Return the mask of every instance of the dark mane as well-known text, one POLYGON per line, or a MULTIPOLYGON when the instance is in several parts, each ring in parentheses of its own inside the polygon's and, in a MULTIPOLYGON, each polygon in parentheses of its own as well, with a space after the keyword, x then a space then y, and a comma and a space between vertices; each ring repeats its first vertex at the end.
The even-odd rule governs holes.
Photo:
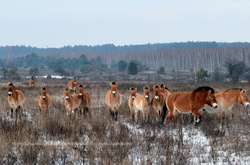
POLYGON ((231 88, 224 91, 224 92, 237 91, 242 91, 244 89, 240 88, 231 88))
POLYGON ((205 91, 211 91, 211 93, 215 93, 214 89, 208 86, 202 86, 197 88, 191 93, 195 93, 205 91))

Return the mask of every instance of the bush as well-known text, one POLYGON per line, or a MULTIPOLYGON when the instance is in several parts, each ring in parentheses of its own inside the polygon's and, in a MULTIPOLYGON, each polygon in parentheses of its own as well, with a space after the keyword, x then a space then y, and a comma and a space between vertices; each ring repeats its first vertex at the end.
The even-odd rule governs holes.
POLYGON ((203 81, 207 80, 209 76, 208 71, 202 68, 200 69, 196 72, 196 76, 198 81, 203 81))
POLYGON ((39 73, 39 69, 37 68, 30 68, 29 73, 30 75, 34 77, 38 75, 39 73))
POLYGON ((130 61, 128 68, 128 74, 135 75, 138 73, 138 63, 135 61, 130 61))
POLYGON ((126 70, 128 65, 126 61, 124 61, 122 60, 118 62, 118 68, 119 72, 124 72, 126 70))
POLYGON ((225 65, 227 69, 228 73, 228 76, 232 81, 234 83, 238 82, 241 75, 244 75, 242 74, 246 71, 246 67, 244 62, 231 61, 227 61, 225 65))
POLYGON ((217 66, 212 74, 212 80, 216 82, 222 82, 224 78, 224 74, 220 72, 220 70, 217 66))
POLYGON ((157 72, 159 74, 165 74, 165 68, 164 67, 160 67, 157 72))

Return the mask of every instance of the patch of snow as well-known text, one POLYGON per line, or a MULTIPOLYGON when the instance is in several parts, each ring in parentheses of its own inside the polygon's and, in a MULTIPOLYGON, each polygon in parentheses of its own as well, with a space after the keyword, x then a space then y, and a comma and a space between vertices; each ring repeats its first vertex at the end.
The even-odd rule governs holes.
POLYGON ((190 146, 190 151, 191 156, 189 160, 191 164, 199 164, 203 162, 211 162, 212 159, 210 154, 211 150, 211 146, 210 145, 209 140, 199 128, 193 128, 192 126, 190 127, 183 128, 183 141, 184 145, 190 146))
POLYGON ((250 160, 250 156, 248 155, 238 155, 235 153, 230 153, 227 151, 218 151, 218 157, 216 161, 217 164, 226 164, 224 163, 233 164, 238 164, 245 165, 249 164, 250 160))
POLYGON ((145 129, 141 128, 139 128, 139 125, 132 124, 126 121, 123 121, 122 124, 126 126, 131 133, 135 135, 142 135, 145 131, 145 129))

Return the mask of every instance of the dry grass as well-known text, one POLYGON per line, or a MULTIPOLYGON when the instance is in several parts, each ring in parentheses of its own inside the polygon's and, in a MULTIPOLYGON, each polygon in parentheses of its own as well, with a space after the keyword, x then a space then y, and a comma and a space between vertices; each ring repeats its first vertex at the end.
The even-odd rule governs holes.
MULTIPOLYGON (((109 86, 88 86, 92 88, 91 93, 93 100, 92 117, 88 117, 78 114, 71 116, 65 115, 61 97, 64 86, 49 84, 49 91, 53 96, 54 101, 48 115, 39 112, 35 100, 39 92, 39 88, 33 88, 19 87, 24 90, 27 98, 23 114, 21 119, 11 119, 6 99, 6 93, 7 89, 3 87, 0 90, 1 117, 0 118, 0 164, 50 164, 57 163, 64 164, 79 163, 122 164, 140 163, 147 164, 190 164, 189 160, 192 152, 192 146, 189 146, 184 140, 184 129, 196 129, 200 131, 209 139, 209 143, 211 147, 211 161, 216 163, 220 151, 225 150, 242 156, 249 154, 250 148, 250 130, 249 132, 250 122, 248 112, 240 107, 233 109, 237 112, 234 118, 227 117, 223 124, 214 114, 205 114, 202 123, 198 126, 193 126, 192 119, 189 115, 179 115, 176 128, 170 123, 167 127, 161 128, 158 124, 153 122, 136 124, 130 121, 126 99, 128 94, 127 90, 131 84, 125 84, 121 85, 121 91, 124 95, 124 103, 121 108, 119 114, 118 122, 112 121, 107 110, 103 106, 104 92, 109 86), (134 127, 131 130, 130 126, 134 127)), ((193 89, 196 85, 168 84, 173 89, 188 90, 193 89)), ((214 84, 214 86, 217 90, 232 87, 228 85, 214 84)), ((144 85, 142 84, 136 86, 139 87, 144 85)), ((230 162, 229 155, 227 161, 230 162)), ((244 87, 249 89, 249 86, 244 87)))

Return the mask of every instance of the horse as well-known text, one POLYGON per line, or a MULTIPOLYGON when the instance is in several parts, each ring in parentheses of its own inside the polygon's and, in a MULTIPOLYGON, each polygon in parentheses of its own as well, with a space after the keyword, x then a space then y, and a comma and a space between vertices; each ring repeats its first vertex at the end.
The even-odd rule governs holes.
MULTIPOLYGON (((168 95, 169 90, 167 86, 163 84, 160 85, 160 90, 164 97, 164 100, 166 100, 166 98, 168 95)), ((161 121, 163 124, 167 113, 167 109, 166 102, 163 106, 162 110, 161 121)))
POLYGON ((147 121, 148 119, 149 112, 150 108, 150 106, 148 102, 149 97, 148 88, 149 87, 144 87, 144 94, 142 95, 137 93, 137 89, 132 87, 131 89, 130 87, 130 95, 128 101, 129 108, 130 110, 130 115, 132 119, 134 113, 135 122, 139 121, 138 120, 138 112, 141 112, 143 117, 143 121, 147 121))
POLYGON ((155 85, 153 89, 154 91, 154 95, 151 101, 152 110, 153 114, 156 118, 157 121, 159 121, 163 114, 163 108, 165 104, 165 96, 161 89, 159 85, 155 85))
POLYGON ((82 102, 82 100, 80 96, 76 94, 72 95, 70 93, 68 88, 65 88, 64 93, 64 98, 63 96, 65 111, 66 109, 66 113, 68 116, 71 112, 72 115, 76 109, 79 109, 82 102))
POLYGON ((81 99, 81 108, 79 109, 83 110, 84 115, 86 112, 87 112, 91 114, 89 111, 89 110, 91 103, 91 98, 90 94, 86 91, 84 89, 83 85, 80 84, 79 87, 79 92, 78 94, 81 99))
POLYGON ((46 87, 43 87, 41 90, 40 95, 39 95, 37 100, 38 104, 39 110, 47 113, 50 105, 51 105, 52 101, 52 100, 49 94, 48 95, 48 91, 46 87))
POLYGON ((16 118, 18 114, 18 111, 23 110, 23 106, 25 102, 26 99, 22 91, 16 88, 13 83, 10 82, 8 85, 8 98, 7 96, 8 103, 11 109, 11 116, 13 116, 13 110, 15 110, 16 114, 16 118))
POLYGON ((76 80, 69 80, 67 84, 67 88, 71 91, 74 91, 72 92, 76 93, 76 90, 78 83, 76 80))
POLYGON ((215 93, 215 95, 218 105, 218 109, 220 110, 221 114, 221 118, 224 118, 225 116, 225 112, 231 112, 232 109, 234 105, 238 104, 242 105, 247 108, 250 105, 249 100, 247 96, 247 91, 241 88, 232 88, 221 92, 215 93))
POLYGON ((32 75, 31 80, 30 78, 27 82, 28 87, 32 88, 35 87, 35 82, 36 84, 35 79, 32 75))
POLYGON ((111 89, 106 92, 105 99, 105 103, 109 110, 111 115, 114 120, 117 120, 118 115, 118 111, 121 105, 122 101, 122 97, 119 91, 118 91, 116 82, 112 82, 111 85, 111 89))
POLYGON ((166 124, 167 119, 172 120, 175 124, 176 118, 175 120, 177 112, 182 113, 192 113, 194 120, 195 124, 198 124, 201 120, 201 115, 199 111, 206 105, 208 105, 214 108, 217 108, 218 106, 215 95, 215 92, 213 88, 207 86, 203 86, 197 88, 191 92, 177 92, 173 93, 169 92, 168 96, 166 98, 166 104, 168 109, 168 113, 164 123, 166 124))
POLYGON ((149 86, 144 86, 143 89, 143 93, 144 97, 147 101, 147 102, 150 106, 150 90, 149 86))

